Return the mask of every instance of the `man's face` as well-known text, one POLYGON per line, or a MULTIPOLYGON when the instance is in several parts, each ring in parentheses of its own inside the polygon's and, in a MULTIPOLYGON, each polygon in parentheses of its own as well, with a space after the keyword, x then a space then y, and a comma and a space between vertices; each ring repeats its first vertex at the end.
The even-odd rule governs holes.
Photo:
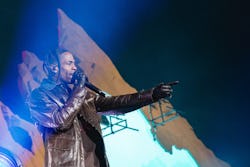
POLYGON ((70 52, 63 52, 63 53, 59 55, 60 67, 60 79, 63 81, 67 83, 71 83, 71 80, 73 75, 77 68, 75 65, 75 60, 73 56, 70 52))

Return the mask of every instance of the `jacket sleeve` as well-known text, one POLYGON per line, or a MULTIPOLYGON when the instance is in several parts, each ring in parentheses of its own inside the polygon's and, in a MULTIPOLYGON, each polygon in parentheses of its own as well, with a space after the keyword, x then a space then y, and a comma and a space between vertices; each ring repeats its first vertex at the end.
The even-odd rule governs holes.
POLYGON ((48 128, 53 128, 57 130, 62 130, 67 129, 72 125, 73 121, 80 109, 82 102, 84 98, 81 96, 84 96, 85 92, 80 95, 79 94, 73 94, 66 102, 63 106, 59 106, 52 98, 48 96, 48 94, 44 91, 43 91, 36 90, 32 92, 31 97, 29 103, 28 103, 32 118, 40 125, 41 125, 48 128))
POLYGON ((128 112, 133 111, 137 109, 152 103, 154 102, 152 98, 152 90, 148 90, 146 91, 139 92, 137 93, 129 94, 125 95, 115 96, 106 97, 96 96, 95 100, 95 104, 97 112, 102 112, 114 114, 123 114, 128 112))

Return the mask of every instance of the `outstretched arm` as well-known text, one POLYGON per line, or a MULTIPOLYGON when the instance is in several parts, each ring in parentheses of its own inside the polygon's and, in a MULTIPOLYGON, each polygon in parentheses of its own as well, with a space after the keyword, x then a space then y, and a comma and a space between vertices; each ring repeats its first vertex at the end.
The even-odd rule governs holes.
POLYGON ((161 84, 149 90, 131 94, 117 96, 105 97, 97 96, 95 100, 95 105, 98 113, 99 112, 110 112, 115 114, 126 113, 137 109, 157 101, 162 98, 171 97, 173 92, 172 87, 173 85, 178 83, 178 81, 177 81, 165 84, 161 84))

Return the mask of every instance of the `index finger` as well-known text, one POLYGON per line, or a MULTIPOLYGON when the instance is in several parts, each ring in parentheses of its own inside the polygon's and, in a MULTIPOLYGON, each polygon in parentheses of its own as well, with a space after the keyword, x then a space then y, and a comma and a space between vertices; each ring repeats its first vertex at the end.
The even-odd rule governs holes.
POLYGON ((170 82, 166 83, 166 84, 171 86, 176 85, 180 82, 178 81, 174 81, 170 82))

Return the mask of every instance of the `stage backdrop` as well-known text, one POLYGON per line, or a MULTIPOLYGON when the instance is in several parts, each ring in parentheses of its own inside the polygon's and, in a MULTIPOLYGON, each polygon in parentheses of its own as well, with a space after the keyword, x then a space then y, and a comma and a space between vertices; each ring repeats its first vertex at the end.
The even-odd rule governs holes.
MULTIPOLYGON (((58 9, 58 29, 59 39, 58 43, 59 47, 66 49, 70 51, 77 56, 80 61, 80 65, 85 71, 88 76, 90 81, 103 90, 111 95, 116 95, 136 92, 137 90, 132 87, 125 81, 109 58, 86 33, 84 29, 68 17, 62 10, 58 9)), ((198 139, 189 123, 184 118, 177 114, 169 101, 165 100, 160 104, 155 104, 150 108, 155 117, 165 114, 164 119, 169 120, 168 122, 163 122, 160 127, 155 125, 162 122, 154 122, 150 121, 152 118, 148 107, 144 107, 141 112, 143 117, 147 120, 148 126, 149 124, 156 139, 165 151, 172 153, 172 148, 184 149, 188 151, 195 160, 198 165, 202 167, 228 167, 230 165, 216 157, 212 151, 210 150, 198 139), (161 108, 165 108, 162 114, 161 108)), ((45 75, 42 71, 42 62, 37 58, 35 54, 28 51, 23 51, 23 63, 19 64, 19 72, 20 76, 19 85, 20 90, 24 96, 25 99, 33 89, 37 87, 45 75)), ((38 136, 32 136, 32 142, 35 143, 42 140, 38 136)), ((41 161, 43 160, 42 152, 37 156, 39 152, 33 155, 41 161)), ((29 159, 30 151, 27 150, 27 159, 29 159)), ((37 150, 43 150, 42 146, 37 150)), ((26 166, 30 166, 28 162, 26 166)), ((26 154, 22 154, 24 157, 26 154)))

